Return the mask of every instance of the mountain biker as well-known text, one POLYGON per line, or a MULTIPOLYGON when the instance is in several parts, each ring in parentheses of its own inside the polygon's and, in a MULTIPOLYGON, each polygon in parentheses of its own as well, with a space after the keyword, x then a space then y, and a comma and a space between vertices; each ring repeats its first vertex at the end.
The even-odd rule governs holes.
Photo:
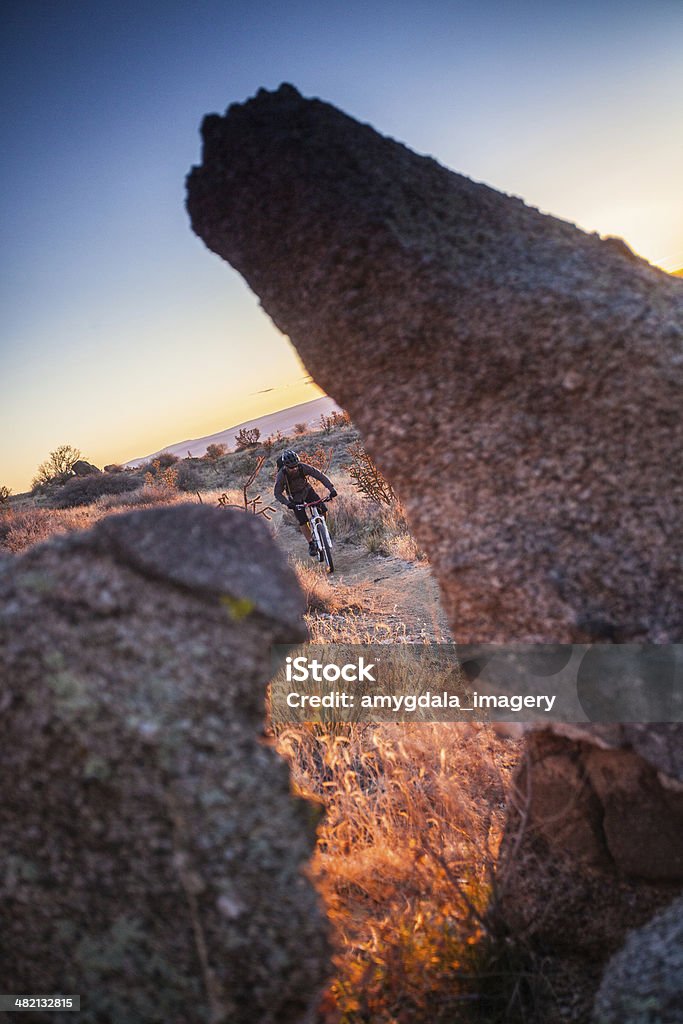
MULTIPOLYGON (((309 543, 309 554, 314 558, 317 554, 317 548, 312 536, 305 508, 297 509, 297 505, 316 501, 320 498, 309 482, 308 477, 313 477, 329 489, 329 498, 333 498, 338 494, 329 478, 315 468, 300 461, 299 456, 292 450, 286 450, 278 460, 279 470, 275 481, 274 496, 281 503, 293 510, 302 532, 309 543)), ((327 508, 323 502, 317 507, 324 517, 327 513, 327 508)))

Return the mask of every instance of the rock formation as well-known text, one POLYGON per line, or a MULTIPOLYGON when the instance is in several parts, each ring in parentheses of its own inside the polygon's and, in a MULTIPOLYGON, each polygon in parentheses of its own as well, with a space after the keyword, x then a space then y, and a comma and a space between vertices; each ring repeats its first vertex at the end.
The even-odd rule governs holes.
POLYGON ((287 767, 261 737, 265 683, 271 674, 270 644, 301 640, 303 605, 293 574, 260 522, 244 513, 189 505, 109 517, 87 533, 68 535, 0 562, 0 723, 3 775, 0 877, 2 991, 82 994, 84 1024, 124 1019, 131 1024, 304 1021, 327 970, 325 929, 312 888, 300 872, 314 845, 316 808, 290 796, 287 767))
POLYGON ((683 975, 683 900, 678 900, 645 926, 630 933, 624 947, 609 962, 596 999, 592 1024, 683 1024, 683 1000, 681 996, 681 979, 683 975))
POLYGON ((73 474, 77 477, 82 477, 101 473, 102 472, 98 467, 83 459, 80 459, 73 463, 72 470, 73 474))
MULTIPOLYGON (((317 382, 352 415, 371 453, 404 502, 412 527, 435 568, 456 641, 646 642, 663 644, 682 641, 681 533, 683 449, 680 408, 683 326, 683 284, 637 258, 623 242, 591 235, 448 170, 317 100, 305 100, 289 85, 203 121, 203 161, 188 177, 188 209, 195 232, 244 276, 277 326, 289 336, 317 382)), ((600 957, 615 949, 628 927, 647 918, 681 884, 679 766, 682 728, 649 726, 605 738, 589 727, 576 737, 543 731, 530 737, 528 772, 536 802, 521 808, 524 836, 516 842, 519 815, 512 818, 505 855, 512 854, 518 908, 532 887, 543 905, 535 937, 549 949, 579 944, 585 916, 597 923, 583 950, 600 957), (562 881, 544 887, 533 872, 541 862, 553 868, 562 859, 562 881), (591 894, 603 892, 607 921, 601 930, 591 894), (655 838, 656 851, 629 848, 628 830, 643 844, 655 838), (577 857, 564 857, 568 835, 577 857), (661 766, 664 746, 676 755, 661 766)))
POLYGON ((316 381, 350 413, 377 462, 400 494, 416 534, 435 568, 455 635, 460 642, 531 640, 672 642, 682 637, 680 568, 683 461, 680 408, 683 325, 683 285, 647 264, 617 240, 590 235, 448 170, 316 100, 305 100, 289 85, 203 120, 203 162, 188 177, 188 208, 195 232, 244 276, 275 323, 288 334, 316 381))

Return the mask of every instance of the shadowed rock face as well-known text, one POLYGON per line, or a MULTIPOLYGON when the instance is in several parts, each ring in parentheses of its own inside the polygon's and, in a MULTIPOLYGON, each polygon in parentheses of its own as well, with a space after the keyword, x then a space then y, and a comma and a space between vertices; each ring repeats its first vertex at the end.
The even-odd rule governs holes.
POLYGON ((303 639, 302 600, 293 575, 265 529, 253 517, 228 510, 183 506, 111 517, 87 533, 53 540, 15 559, 0 559, 0 740, 4 784, 0 804, 0 879, 2 990, 82 993, 84 1024, 119 1018, 131 1024, 217 1022, 302 1022, 327 970, 325 929, 312 888, 299 871, 314 846, 316 807, 290 796, 287 766, 261 739, 264 685, 271 674, 270 645, 303 639))
POLYGON ((204 161, 188 178, 188 208, 196 234, 243 274, 278 327, 288 334, 317 382, 352 414, 372 453, 401 495, 416 533, 435 567, 457 640, 643 641, 670 642, 681 639, 680 537, 682 460, 679 394, 683 333, 683 284, 646 264, 618 240, 601 240, 443 168, 317 100, 307 101, 288 85, 203 121, 204 161))

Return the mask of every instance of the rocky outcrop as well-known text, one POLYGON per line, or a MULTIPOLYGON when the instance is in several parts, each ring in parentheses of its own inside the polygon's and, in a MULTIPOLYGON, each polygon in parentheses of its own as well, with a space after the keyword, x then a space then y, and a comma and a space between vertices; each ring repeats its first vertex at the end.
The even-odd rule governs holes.
POLYGON ((305 100, 289 85, 203 120, 203 162, 188 178, 188 208, 195 233, 243 274, 278 327, 290 337, 316 381, 350 413, 372 453, 401 496, 418 539, 434 564, 457 640, 650 641, 661 643, 680 640, 683 444, 679 406, 683 332, 683 286, 638 258, 620 241, 600 239, 445 169, 317 100, 305 100))
POLYGON ((599 989, 594 1008, 593 1024, 683 1024, 683 900, 678 900, 642 928, 632 931, 623 947, 609 962, 599 989))
POLYGON ((262 737, 264 686, 271 673, 270 644, 302 640, 302 600, 292 573, 262 524, 244 513, 188 505, 110 517, 88 532, 55 539, 16 558, 0 560, 0 744, 3 762, 0 879, 2 985, 5 992, 81 992, 84 1024, 124 1019, 131 1024, 180 1024, 303 1021, 327 971, 325 930, 312 887, 300 872, 314 845, 316 808, 290 795, 287 768, 262 737))
POLYGON ((83 477, 96 474, 100 474, 102 471, 96 466, 83 459, 79 459, 72 465, 72 473, 77 477, 83 477))
POLYGON ((566 953, 597 961, 618 949, 628 929, 648 920, 654 909, 667 904, 683 885, 683 725, 568 726, 559 723, 551 728, 532 732, 527 737, 527 755, 516 778, 511 808, 499 866, 501 903, 509 926, 551 953, 566 953))

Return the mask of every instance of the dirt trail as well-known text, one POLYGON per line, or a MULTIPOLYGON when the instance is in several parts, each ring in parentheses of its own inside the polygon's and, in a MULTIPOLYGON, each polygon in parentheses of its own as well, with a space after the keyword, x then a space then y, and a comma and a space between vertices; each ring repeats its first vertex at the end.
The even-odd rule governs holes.
POLYGON ((449 643, 453 639, 441 604, 438 586, 427 563, 408 562, 394 557, 372 554, 360 545, 333 542, 334 574, 328 575, 320 564, 309 556, 303 536, 285 514, 277 529, 277 541, 297 560, 316 569, 340 596, 342 605, 350 595, 358 611, 354 612, 354 631, 367 630, 370 634, 417 642, 425 640, 449 643))

